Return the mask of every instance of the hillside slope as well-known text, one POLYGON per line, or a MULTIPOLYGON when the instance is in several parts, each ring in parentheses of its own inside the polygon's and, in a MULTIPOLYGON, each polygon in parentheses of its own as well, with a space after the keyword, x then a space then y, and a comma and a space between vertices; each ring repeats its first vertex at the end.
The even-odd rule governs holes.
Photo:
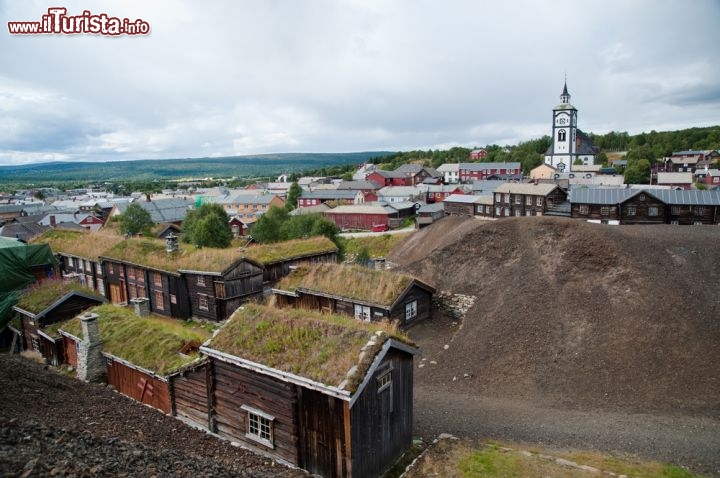
POLYGON ((460 334, 451 327, 427 332, 438 325, 420 324, 411 330, 428 356, 441 365, 419 369, 418 383, 432 385, 452 385, 457 392, 532 400, 542 404, 575 407, 595 406, 628 410, 678 410, 720 415, 720 250, 720 228, 664 226, 603 226, 556 218, 533 217, 484 222, 473 219, 447 218, 409 238, 390 253, 389 260, 445 290, 479 297, 466 316, 460 334), (447 350, 436 345, 443 341, 450 345, 447 350), (465 378, 453 383, 453 377, 465 378))

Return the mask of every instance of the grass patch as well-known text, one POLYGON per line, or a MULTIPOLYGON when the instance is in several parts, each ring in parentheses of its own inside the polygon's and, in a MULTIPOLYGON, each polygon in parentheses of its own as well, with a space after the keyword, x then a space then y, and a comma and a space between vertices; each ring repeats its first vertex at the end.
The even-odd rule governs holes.
POLYGON ((301 289, 350 298, 385 306, 390 306, 413 280, 410 276, 386 271, 370 269, 365 267, 333 264, 318 264, 316 265, 299 267, 288 276, 284 278, 277 284, 276 288, 289 291, 301 289))
MULTIPOLYGON (((183 346, 190 342, 202 343, 210 337, 211 333, 198 324, 191 322, 185 322, 152 314, 146 317, 137 317, 131 309, 107 304, 89 310, 99 315, 99 329, 103 344, 103 351, 161 375, 165 375, 195 360, 198 356, 197 350, 186 355, 179 353, 183 346)), ((79 317, 62 323, 58 328, 82 339, 82 331, 79 317)))
POLYGON ((33 243, 47 243, 53 251, 97 261, 99 257, 115 245, 123 240, 123 236, 103 230, 105 232, 83 232, 52 229, 45 232, 31 241, 33 243))
POLYGON ((19 298, 16 306, 36 315, 41 312, 68 293, 78 291, 97 298, 101 301, 105 299, 91 289, 76 282, 65 282, 61 280, 56 279, 52 280, 46 280, 39 284, 33 285, 26 289, 19 298))
POLYGON ((699 478, 703 475, 697 475, 681 467, 628 457, 622 457, 586 452, 561 452, 538 449, 522 450, 516 446, 491 443, 479 444, 463 440, 445 439, 433 445, 410 472, 407 478, 416 478, 428 476, 437 476, 467 478, 512 478, 541 478, 549 476, 564 478, 587 478, 598 474, 556 462, 555 458, 562 458, 580 465, 593 467, 605 474, 609 472, 619 475, 631 476, 635 478, 699 478))
POLYGON ((270 264, 276 262, 312 255, 326 253, 337 252, 338 248, 331 240, 324 236, 317 236, 306 239, 298 239, 274 243, 264 244, 254 244, 241 250, 242 254, 262 264, 270 264))
POLYGON ((412 342, 392 325, 385 323, 367 324, 348 317, 325 314, 296 309, 279 309, 258 305, 246 305, 236 311, 210 343, 210 348, 287 372, 302 376, 332 386, 339 386, 352 366, 358 365, 357 380, 345 388, 353 393, 384 340, 379 340, 376 350, 369 351, 363 363, 359 363, 360 350, 378 330, 406 343, 412 342))
POLYGON ((348 258, 355 257, 363 248, 367 248, 371 258, 382 258, 387 256, 394 247, 408 237, 411 233, 405 234, 386 234, 379 236, 374 236, 351 238, 342 238, 345 242, 345 248, 348 258))

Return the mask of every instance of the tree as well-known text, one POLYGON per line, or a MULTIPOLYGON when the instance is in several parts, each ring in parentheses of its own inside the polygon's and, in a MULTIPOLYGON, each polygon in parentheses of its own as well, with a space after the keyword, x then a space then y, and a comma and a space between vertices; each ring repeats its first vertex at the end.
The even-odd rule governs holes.
POLYGON ((573 165, 583 165, 583 160, 579 158, 576 158, 573 163, 573 165))
POLYGON ((289 211, 294 210, 297 206, 298 199, 302 192, 302 190, 299 186, 297 182, 293 182, 290 187, 288 191, 286 200, 285 204, 285 208, 289 211))
POLYGON ((609 166, 608 162, 608 158, 605 152, 600 152, 596 157, 595 159, 596 163, 602 164, 604 166, 609 166))
POLYGON ((342 180, 345 181, 352 181, 353 179, 353 173, 351 172, 345 172, 341 177, 342 180))
POLYGON ((189 211, 183 223, 182 229, 184 234, 183 240, 201 247, 211 247, 222 248, 229 247, 233 236, 230 228, 228 215, 219 204, 203 204, 200 208, 189 211))
POLYGON ((650 163, 647 159, 640 159, 629 162, 624 174, 624 180, 626 184, 648 184, 650 180, 650 172, 651 168, 650 163))
POLYGON ((355 258, 355 263, 365 265, 370 259, 370 254, 368 248, 369 247, 363 246, 358 252, 355 258))
POLYGON ((154 224, 149 212, 141 207, 138 203, 134 202, 127 207, 126 212, 119 216, 119 221, 123 232, 132 235, 142 233, 149 236, 150 231, 154 224))

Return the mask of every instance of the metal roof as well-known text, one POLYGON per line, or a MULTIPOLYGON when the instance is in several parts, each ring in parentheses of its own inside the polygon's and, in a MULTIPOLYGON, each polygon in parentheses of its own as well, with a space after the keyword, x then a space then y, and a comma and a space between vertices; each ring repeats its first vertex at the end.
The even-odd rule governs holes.
POLYGON ((468 203, 473 204, 479 202, 480 198, 479 196, 462 194, 453 194, 446 197, 442 202, 463 203, 468 203))
POLYGON ((720 206, 720 190, 680 190, 666 189, 664 190, 653 190, 649 193, 669 205, 677 205, 720 206))
POLYGON ((625 188, 578 188, 571 191, 569 199, 571 203, 594 204, 601 204, 612 205, 624 202, 631 197, 641 192, 641 190, 625 188))
POLYGON ((693 182, 693 174, 690 172, 657 172, 657 184, 675 184, 679 183, 690 184, 693 182))

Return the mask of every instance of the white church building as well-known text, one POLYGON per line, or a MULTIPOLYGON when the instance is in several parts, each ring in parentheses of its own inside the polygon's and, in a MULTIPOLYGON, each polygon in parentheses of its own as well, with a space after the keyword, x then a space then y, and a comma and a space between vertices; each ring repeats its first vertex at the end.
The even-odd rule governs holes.
POLYGON ((577 128, 577 115, 578 111, 570 102, 566 81, 560 98, 561 103, 553 109, 552 142, 545 154, 545 163, 560 172, 569 172, 573 170, 573 165, 580 160, 584 166, 594 165, 597 151, 589 137, 577 128))

